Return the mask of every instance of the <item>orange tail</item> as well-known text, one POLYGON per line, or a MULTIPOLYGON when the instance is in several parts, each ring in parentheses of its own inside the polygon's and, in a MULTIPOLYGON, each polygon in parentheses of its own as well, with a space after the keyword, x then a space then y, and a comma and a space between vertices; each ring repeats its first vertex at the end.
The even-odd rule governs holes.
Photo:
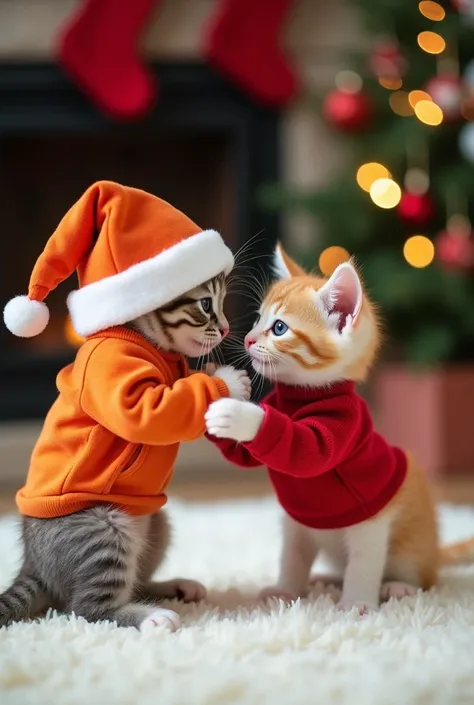
POLYGON ((466 540, 440 548, 440 562, 441 566, 458 565, 474 563, 474 537, 466 540))

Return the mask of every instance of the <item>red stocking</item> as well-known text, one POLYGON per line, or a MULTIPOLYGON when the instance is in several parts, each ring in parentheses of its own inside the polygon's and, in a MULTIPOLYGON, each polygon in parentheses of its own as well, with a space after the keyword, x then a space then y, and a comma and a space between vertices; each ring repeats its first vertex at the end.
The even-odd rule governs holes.
POLYGON ((59 40, 59 59, 65 70, 102 110, 116 118, 123 119, 139 118, 147 112, 155 99, 157 87, 151 74, 138 57, 136 48, 139 37, 154 7, 160 0, 84 0, 83 5, 63 30, 59 40))
POLYGON ((210 63, 224 75, 247 91, 255 98, 263 103, 276 106, 286 104, 294 97, 298 89, 298 82, 291 67, 278 43, 279 33, 294 0, 218 0, 221 4, 216 16, 212 21, 204 51, 210 63))

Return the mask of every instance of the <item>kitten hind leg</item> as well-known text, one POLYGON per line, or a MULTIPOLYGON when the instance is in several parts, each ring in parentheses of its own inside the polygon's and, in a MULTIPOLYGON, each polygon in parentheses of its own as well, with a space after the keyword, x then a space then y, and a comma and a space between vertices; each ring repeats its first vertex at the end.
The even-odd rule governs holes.
POLYGON ((4 592, 0 596, 0 627, 8 625, 13 622, 19 621, 33 617, 48 606, 48 596, 42 582, 33 574, 28 572, 23 568, 11 586, 4 592))
POLYGON ((307 595, 309 587, 309 575, 318 550, 318 545, 312 530, 300 524, 287 516, 284 518, 283 537, 283 544, 280 562, 280 571, 277 585, 264 589, 259 595, 263 599, 275 597, 290 602, 296 599, 307 595))
POLYGON ((160 582, 152 581, 151 578, 163 559, 170 541, 170 528, 166 513, 162 510, 151 516, 148 528, 146 545, 139 562, 137 586, 135 592, 137 598, 150 600, 177 599, 187 602, 200 601, 206 597, 206 589, 202 584, 193 580, 181 578, 160 582))

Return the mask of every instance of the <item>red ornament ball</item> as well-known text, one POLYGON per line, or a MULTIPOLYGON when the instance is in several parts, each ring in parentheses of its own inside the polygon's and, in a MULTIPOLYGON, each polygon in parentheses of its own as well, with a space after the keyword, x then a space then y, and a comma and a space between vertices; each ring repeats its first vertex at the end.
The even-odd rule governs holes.
POLYGON ((397 207, 397 214, 407 225, 418 226, 426 226, 434 215, 434 205, 431 197, 427 194, 417 194, 407 191, 402 194, 401 199, 397 207))
POLYGON ((398 42, 388 39, 384 39, 376 43, 372 50, 369 60, 370 68, 374 75, 380 78, 400 78, 406 71, 407 67, 407 63, 400 50, 398 42))
POLYGON ((460 116, 461 106, 463 95, 463 85, 461 79, 457 76, 449 74, 434 77, 428 81, 424 89, 431 97, 434 102, 440 107, 446 120, 455 120, 460 116))
POLYGON ((437 258, 444 268, 452 270, 462 270, 466 271, 474 268, 474 240, 471 233, 468 233, 464 230, 455 230, 453 229, 444 231, 437 236, 435 243, 435 250, 437 258))
POLYGON ((367 128, 370 123, 373 111, 371 102, 366 93, 362 90, 355 92, 346 92, 335 89, 326 96, 323 107, 323 113, 326 120, 335 127, 343 131, 354 132, 367 128))

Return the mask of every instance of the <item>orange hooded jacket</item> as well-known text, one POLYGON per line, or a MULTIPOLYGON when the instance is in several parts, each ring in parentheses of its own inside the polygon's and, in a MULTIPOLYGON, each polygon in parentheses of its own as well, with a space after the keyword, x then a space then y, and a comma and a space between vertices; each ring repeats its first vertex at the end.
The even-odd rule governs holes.
POLYGON ((59 373, 57 380, 59 395, 48 414, 42 431, 33 453, 26 483, 17 494, 17 504, 21 514, 42 518, 63 516, 104 502, 116 505, 135 515, 152 513, 164 505, 180 441, 191 441, 201 436, 205 429, 204 414, 211 402, 228 395, 227 387, 222 380, 199 373, 190 374, 184 356, 160 352, 137 333, 117 326, 92 336, 81 346, 74 362, 59 373))

